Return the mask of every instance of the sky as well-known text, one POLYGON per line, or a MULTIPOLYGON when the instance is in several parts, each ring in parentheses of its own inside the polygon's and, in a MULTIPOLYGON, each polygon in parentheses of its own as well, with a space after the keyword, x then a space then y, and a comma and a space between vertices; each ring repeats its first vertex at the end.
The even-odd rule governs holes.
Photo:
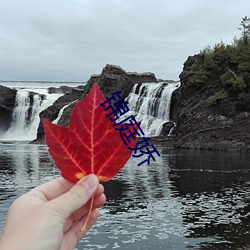
POLYGON ((186 59, 208 46, 212 47, 218 42, 231 43, 234 37, 240 37, 241 33, 238 28, 243 16, 250 16, 250 0, 131 0, 0 0, 0 80, 34 81, 87 81, 92 74, 99 74, 106 64, 118 65, 128 72, 154 72, 157 78, 168 80, 178 80, 186 59))

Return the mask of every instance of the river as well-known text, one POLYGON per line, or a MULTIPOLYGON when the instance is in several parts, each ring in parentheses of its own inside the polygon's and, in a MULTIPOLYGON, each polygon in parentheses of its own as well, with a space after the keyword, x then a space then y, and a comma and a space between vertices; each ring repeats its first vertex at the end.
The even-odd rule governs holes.
MULTIPOLYGON (((156 249, 250 249, 250 155, 246 153, 180 150, 172 151, 156 146, 161 155, 157 160, 149 165, 137 166, 139 159, 132 158, 114 179, 105 184, 105 192, 107 196, 107 203, 101 210, 101 216, 97 223, 78 244, 76 249, 80 250, 85 249, 156 249)), ((59 173, 47 152, 46 146, 29 144, 24 142, 14 143, 0 143, 0 231, 1 231, 8 208, 14 199, 31 188, 57 177, 59 173)))

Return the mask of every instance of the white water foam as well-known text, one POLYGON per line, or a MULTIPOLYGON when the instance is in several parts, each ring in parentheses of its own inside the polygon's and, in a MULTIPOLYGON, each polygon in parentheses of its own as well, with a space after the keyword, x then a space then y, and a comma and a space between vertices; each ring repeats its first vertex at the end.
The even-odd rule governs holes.
POLYGON ((172 92, 180 86, 180 82, 160 82, 158 83, 144 83, 139 86, 139 84, 135 84, 132 91, 126 99, 130 111, 124 115, 118 120, 121 121, 130 115, 134 115, 137 121, 142 121, 141 126, 144 136, 158 136, 162 129, 163 124, 169 121, 170 108, 171 104, 172 92))
POLYGON ((49 94, 47 89, 30 89, 24 88, 18 90, 16 95, 15 106, 12 116, 12 122, 10 127, 0 138, 0 140, 25 141, 30 141, 36 139, 37 129, 39 125, 40 120, 39 113, 45 109, 53 104, 62 94, 49 94), (37 93, 33 96, 32 100, 29 93, 34 91, 37 93))
POLYGON ((62 107, 58 114, 57 118, 51 122, 54 124, 57 124, 63 114, 64 110, 72 104, 76 102, 77 101, 79 100, 75 100, 62 107))

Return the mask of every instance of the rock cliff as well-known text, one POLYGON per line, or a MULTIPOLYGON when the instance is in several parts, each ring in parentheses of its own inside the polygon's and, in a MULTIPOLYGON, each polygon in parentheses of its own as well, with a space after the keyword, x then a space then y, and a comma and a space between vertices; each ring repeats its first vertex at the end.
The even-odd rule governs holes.
POLYGON ((127 72, 119 66, 107 64, 103 69, 100 75, 92 75, 88 81, 88 84, 86 90, 86 94, 91 89, 92 85, 94 82, 98 82, 99 85, 101 89, 106 97, 111 96, 111 94, 115 92, 122 91, 121 97, 124 98, 128 96, 132 89, 133 85, 137 83, 154 82, 158 82, 154 74, 149 72, 145 73, 127 72))
POLYGON ((0 85, 0 115, 0 132, 4 132, 5 131, 10 127, 12 119, 12 113, 15 106, 15 102, 16 94, 17 90, 16 90, 3 86, 0 85))
MULTIPOLYGON (((220 61, 215 70, 204 71, 204 67, 206 60, 203 54, 199 54, 189 57, 184 64, 183 70, 180 75, 181 87, 173 92, 172 99, 172 103, 170 113, 171 120, 175 122, 177 126, 172 130, 173 124, 171 122, 164 124, 164 128, 160 136, 155 139, 164 143, 171 139, 171 143, 180 148, 188 148, 222 150, 250 150, 250 79, 249 74, 245 74, 244 82, 237 81, 241 76, 237 69, 237 63, 232 64, 227 58, 220 61), (228 74, 233 76, 233 80, 226 78, 226 85, 223 83, 225 74, 228 78, 228 74), (174 135, 170 138, 168 134, 171 129, 174 135)), ((90 91, 93 82, 97 81, 105 96, 109 96, 115 92, 122 91, 122 98, 126 98, 130 92, 135 83, 150 82, 159 82, 153 73, 144 73, 140 74, 127 72, 118 66, 107 64, 103 69, 100 75, 92 75, 85 87, 73 88, 63 87, 59 89, 49 89, 53 92, 67 92, 50 107, 41 113, 40 117, 53 121, 57 116, 61 108, 75 100, 82 99, 90 91)), ((13 111, 15 104, 16 90, 0 86, 0 130, 5 131, 10 125, 13 111)), ((60 125, 65 126, 67 125, 74 106, 74 102, 65 109, 63 116, 59 121, 60 125)), ((40 123, 37 134, 38 140, 44 137, 42 124, 40 123)))
MULTIPOLYGON (((40 118, 40 119, 44 118, 50 121, 52 121, 56 119, 58 115, 60 110, 66 105, 70 104, 72 101, 72 104, 68 107, 72 109, 73 105, 74 106, 73 102, 80 99, 83 95, 84 89, 81 85, 77 88, 68 87, 64 89, 63 90, 67 92, 62 92, 62 87, 55 89, 50 88, 52 89, 49 90, 54 92, 52 93, 65 93, 64 95, 60 97, 55 101, 53 105, 44 110, 39 114, 40 118)), ((43 127, 41 121, 40 123, 37 132, 37 139, 43 138, 44 136, 44 132, 43 127)), ((64 114, 59 121, 59 124, 63 125, 67 125, 68 124, 64 124, 68 121, 68 118, 64 114), (65 123, 65 118, 67 121, 65 123)))
MULTIPOLYGON (((88 81, 87 85, 84 87, 84 91, 80 92, 73 91, 72 93, 68 93, 63 96, 56 101, 52 106, 42 112, 40 115, 41 118, 45 118, 51 121, 56 118, 61 108, 68 103, 74 100, 84 98, 91 88, 94 82, 98 82, 99 85, 105 96, 111 96, 112 93, 117 92, 122 90, 121 98, 127 97, 135 83, 150 82, 157 82, 156 76, 152 73, 142 73, 140 74, 127 72, 120 67, 119 66, 107 64, 103 69, 100 75, 92 75, 88 81)), ((68 126, 70 116, 73 110, 74 104, 72 104, 64 110, 63 114, 61 118, 58 123, 63 126, 68 126)), ((41 122, 38 129, 37 138, 39 139, 44 137, 42 124, 41 122)))
MULTIPOLYGON (((182 148, 214 149, 217 150, 239 150, 250 149, 250 100, 249 85, 248 81, 244 90, 244 103, 239 97, 235 97, 235 90, 229 88, 222 85, 221 81, 224 70, 222 67, 218 67, 217 72, 210 72, 210 74, 202 84, 194 84, 191 72, 193 68, 200 69, 204 63, 204 57, 201 55, 195 55, 189 57, 185 63, 182 73, 180 75, 181 87, 175 91, 174 96, 177 120, 177 129, 176 146, 182 148)), ((225 66, 225 63, 220 64, 225 66)))

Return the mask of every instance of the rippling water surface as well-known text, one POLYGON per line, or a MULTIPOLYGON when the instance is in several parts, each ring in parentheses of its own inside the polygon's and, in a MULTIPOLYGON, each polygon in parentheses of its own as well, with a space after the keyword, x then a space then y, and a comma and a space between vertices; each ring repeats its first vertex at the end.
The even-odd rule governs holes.
MULTIPOLYGON (((195 151, 169 151, 158 146, 157 148, 161 155, 156 162, 146 165, 136 166, 141 159, 131 158, 124 169, 112 180, 105 184, 105 192, 107 196, 107 203, 101 210, 101 216, 98 222, 80 242, 77 247, 78 250, 91 249, 178 249, 250 249, 250 156, 246 153, 195 151)), ((2 228, 4 219, 8 208, 12 201, 18 196, 41 183, 45 182, 59 176, 59 174, 47 152, 46 145, 33 145, 22 143, 8 144, 0 143, 0 228, 2 228)))

